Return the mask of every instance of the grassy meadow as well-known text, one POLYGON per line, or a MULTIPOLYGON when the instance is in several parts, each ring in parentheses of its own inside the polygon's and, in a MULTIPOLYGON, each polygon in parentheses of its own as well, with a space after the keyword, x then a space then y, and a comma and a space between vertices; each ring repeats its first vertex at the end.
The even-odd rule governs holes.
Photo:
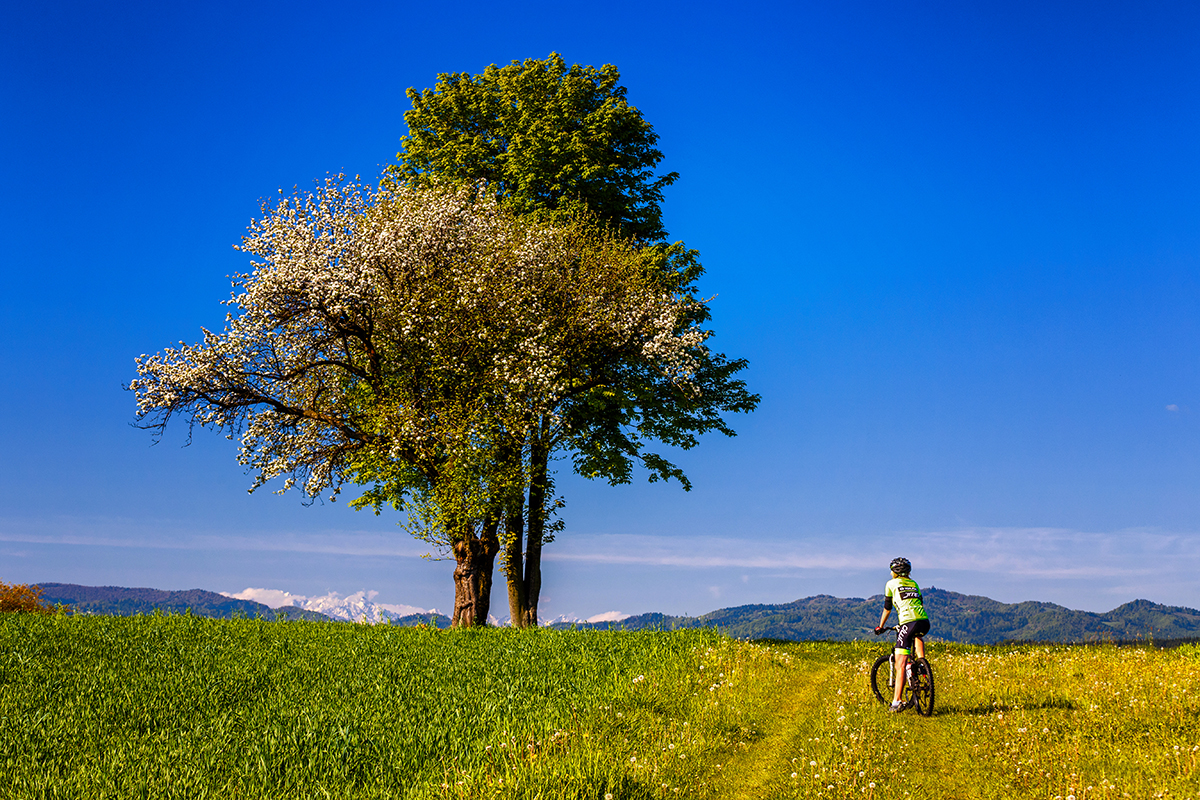
POLYGON ((652 798, 1103 798, 1200 797, 1200 653, 1194 648, 930 645, 938 692, 935 716, 887 715, 869 692, 866 671, 885 643, 744 643, 708 632, 454 631, 308 622, 225 621, 187 616, 120 617, 0 614, 0 798, 136 797, 652 798))

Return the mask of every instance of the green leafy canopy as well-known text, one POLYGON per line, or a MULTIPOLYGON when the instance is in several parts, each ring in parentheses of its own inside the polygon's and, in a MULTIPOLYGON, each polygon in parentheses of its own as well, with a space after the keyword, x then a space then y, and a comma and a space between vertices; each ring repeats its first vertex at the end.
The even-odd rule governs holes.
POLYGON ((628 103, 616 66, 569 66, 554 52, 547 59, 515 61, 505 67, 489 66, 482 74, 442 73, 435 88, 406 92, 414 107, 403 115, 409 128, 392 175, 421 181, 433 178, 487 182, 517 214, 569 212, 583 206, 624 233, 646 243, 666 239, 661 217, 662 191, 679 177, 675 172, 656 177, 654 169, 664 156, 657 148, 658 136, 639 110, 628 103))

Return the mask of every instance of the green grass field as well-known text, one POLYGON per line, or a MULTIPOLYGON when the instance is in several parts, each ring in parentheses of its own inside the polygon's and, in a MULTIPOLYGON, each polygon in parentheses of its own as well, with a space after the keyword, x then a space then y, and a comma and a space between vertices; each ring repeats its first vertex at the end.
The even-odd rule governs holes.
POLYGON ((930 646, 939 695, 934 718, 885 714, 867 687, 867 668, 885 644, 790 643, 758 646, 699 631, 656 633, 485 630, 453 632, 344 624, 213 620, 186 616, 88 617, 3 614, 0 625, 0 797, 295 797, 748 798, 1101 798, 1200 797, 1200 656, 1195 648, 930 646))

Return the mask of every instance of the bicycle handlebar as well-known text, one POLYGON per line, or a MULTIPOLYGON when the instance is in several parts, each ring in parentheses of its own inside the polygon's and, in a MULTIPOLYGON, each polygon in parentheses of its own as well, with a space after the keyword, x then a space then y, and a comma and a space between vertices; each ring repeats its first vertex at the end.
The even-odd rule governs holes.
POLYGON ((896 626, 888 626, 874 631, 874 634, 877 636, 881 635, 889 631, 893 631, 897 629, 896 626))

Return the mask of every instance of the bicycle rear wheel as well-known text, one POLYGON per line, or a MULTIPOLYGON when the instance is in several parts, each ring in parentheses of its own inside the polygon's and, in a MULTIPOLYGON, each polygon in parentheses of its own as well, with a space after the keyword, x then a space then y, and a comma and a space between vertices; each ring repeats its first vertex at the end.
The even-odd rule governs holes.
POLYGON ((927 717, 931 716, 933 712, 935 694, 933 672, 927 660, 922 658, 915 661, 913 669, 911 692, 912 699, 919 715, 927 717))
POLYGON ((874 663, 870 671, 870 683, 872 691, 880 703, 887 705, 891 704, 894 691, 894 673, 891 653, 879 657, 874 663))

